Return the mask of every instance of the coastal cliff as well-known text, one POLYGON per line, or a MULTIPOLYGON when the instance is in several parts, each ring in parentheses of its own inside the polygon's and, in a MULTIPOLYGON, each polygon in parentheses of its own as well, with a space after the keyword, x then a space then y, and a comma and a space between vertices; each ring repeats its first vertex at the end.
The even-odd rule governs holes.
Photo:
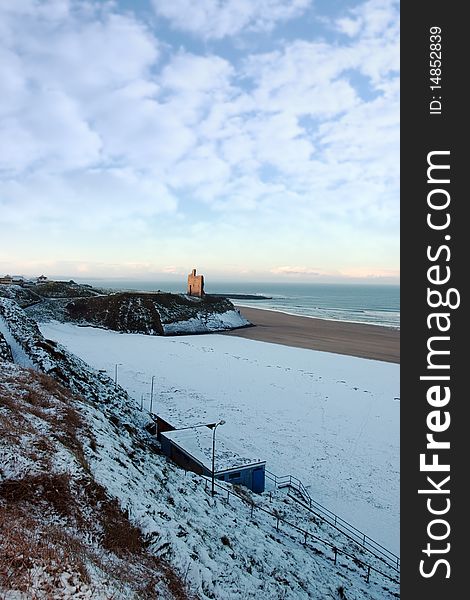
POLYGON ((52 282, 27 288, 16 286, 1 286, 0 295, 16 301, 38 322, 45 322, 53 320, 103 328, 126 333, 140 333, 150 335, 176 335, 206 333, 231 330, 252 325, 239 312, 227 298, 206 295, 202 298, 173 293, 128 291, 116 292, 71 282, 52 282))
POLYGON ((249 325, 248 321, 237 311, 228 299, 206 297, 198 298, 178 294, 162 293, 124 292, 99 297, 74 299, 65 306, 66 320, 74 323, 91 325, 128 333, 142 333, 152 335, 175 335, 228 330, 249 325))

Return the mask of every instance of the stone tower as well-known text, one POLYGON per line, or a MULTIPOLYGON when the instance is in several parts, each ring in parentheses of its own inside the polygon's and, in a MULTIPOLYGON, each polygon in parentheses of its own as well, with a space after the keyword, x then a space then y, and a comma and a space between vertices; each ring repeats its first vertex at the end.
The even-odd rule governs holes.
POLYGON ((203 297, 205 293, 204 290, 204 275, 196 275, 196 269, 193 269, 191 273, 188 276, 187 295, 201 297, 203 297))

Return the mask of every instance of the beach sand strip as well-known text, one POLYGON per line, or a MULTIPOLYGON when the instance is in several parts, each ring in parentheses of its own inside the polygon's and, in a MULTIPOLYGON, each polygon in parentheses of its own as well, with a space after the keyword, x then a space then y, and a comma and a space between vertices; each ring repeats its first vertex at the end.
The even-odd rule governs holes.
POLYGON ((291 315, 281 312, 236 306, 240 311, 255 327, 239 329, 224 333, 224 335, 232 335, 244 338, 302 348, 317 350, 395 363, 400 363, 400 331, 396 329, 374 325, 336 321, 291 315))

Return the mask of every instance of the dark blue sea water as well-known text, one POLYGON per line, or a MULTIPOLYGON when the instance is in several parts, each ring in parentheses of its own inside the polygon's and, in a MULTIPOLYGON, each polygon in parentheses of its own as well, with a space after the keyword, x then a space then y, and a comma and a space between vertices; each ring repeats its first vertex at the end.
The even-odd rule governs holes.
MULTIPOLYGON (((400 326, 400 289, 398 285, 327 284, 312 283, 210 282, 206 284, 206 293, 239 294, 254 294, 272 297, 268 300, 234 299, 234 303, 238 305, 279 311, 291 314, 333 320, 367 323, 397 328, 400 326)), ((156 282, 121 280, 96 280, 91 279, 82 281, 93 285, 117 289, 149 290, 158 290, 179 293, 185 292, 185 282, 155 281, 156 282)))

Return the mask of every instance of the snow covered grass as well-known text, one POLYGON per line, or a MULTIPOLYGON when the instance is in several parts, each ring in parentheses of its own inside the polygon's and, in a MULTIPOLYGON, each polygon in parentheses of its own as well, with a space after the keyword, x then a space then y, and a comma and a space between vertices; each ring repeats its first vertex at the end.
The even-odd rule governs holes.
POLYGON ((229 310, 219 313, 202 313, 196 317, 190 318, 186 320, 171 322, 165 322, 162 318, 162 326, 165 335, 179 334, 206 333, 217 331, 222 331, 246 326, 250 324, 248 320, 242 316, 238 310, 229 310))
POLYGON ((29 357, 26 354, 19 343, 13 336, 3 316, 0 313, 0 334, 2 334, 2 340, 8 345, 9 351, 4 350, 5 356, 11 355, 16 364, 27 367, 33 367, 33 363, 29 357))
MULTIPOLYGON (((69 564, 65 560, 52 577, 63 584, 57 595, 45 593, 37 598, 55 598, 126 598, 135 582, 121 579, 129 573, 138 574, 140 583, 163 586, 152 597, 165 598, 165 589, 177 598, 183 587, 202 600, 246 600, 250 598, 302 600, 343 597, 352 600, 387 600, 398 597, 397 574, 387 577, 374 570, 368 583, 364 561, 380 571, 385 569, 337 532, 306 513, 296 512, 284 495, 256 496, 245 490, 243 495, 269 512, 257 509, 251 514, 247 505, 234 498, 227 504, 224 493, 212 498, 205 492, 202 477, 181 470, 159 453, 153 437, 143 430, 149 419, 109 377, 95 371, 58 344, 46 341, 23 312, 7 302, 3 307, 6 323, 39 371, 46 369, 55 377, 60 377, 69 391, 58 392, 58 386, 52 378, 0 362, 0 414, 6 419, 0 440, 0 481, 7 494, 14 493, 19 506, 42 508, 35 515, 37 524, 47 526, 50 513, 45 499, 62 507, 68 490, 83 501, 79 505, 88 527, 84 529, 80 548, 71 541, 69 564), (139 529, 146 548, 158 561, 159 569, 148 570, 139 553, 138 564, 121 559, 111 535, 111 548, 107 532, 117 533, 119 545, 135 538, 132 527, 139 529), (44 488, 46 498, 35 498, 34 489, 20 482, 45 474, 62 477, 56 496, 50 492, 49 482, 44 488), (286 528, 282 521, 277 531, 274 515, 284 515, 311 533, 307 543, 295 528, 286 528), (78 577, 73 561, 84 556, 92 591, 78 577), (118 520, 110 530, 103 521, 103 503, 114 516, 120 507, 118 520), (109 586, 111 591, 96 592, 96 584, 109 586), (342 549, 335 562, 331 546, 342 549), (38 395, 28 393, 31 378, 38 395), (121 527, 119 519, 127 515, 130 523, 121 527), (345 553, 352 553, 356 558, 348 558, 345 553)), ((74 536, 80 523, 67 521, 68 515, 58 513, 52 523, 74 536)), ((30 539, 48 538, 49 529, 37 531, 31 528, 30 539)), ((50 582, 38 564, 39 582, 47 588, 50 582)), ((0 572, 9 574, 19 567, 10 562, 0 572)), ((134 598, 145 598, 146 590, 141 588, 134 593, 134 598)), ((9 509, 0 499, 2 515, 9 509)))
POLYGON ((118 504, 92 476, 87 455, 97 450, 95 436, 83 417, 84 403, 47 376, 0 361, 0 597, 13 600, 66 599, 153 598, 157 597, 187 599, 184 587, 169 567, 146 550, 142 531, 130 522, 118 504))
POLYGON ((399 552, 399 365, 282 346, 221 335, 169 338, 119 333, 56 323, 46 323, 40 327, 46 337, 58 341, 96 368, 106 369, 112 377, 116 363, 121 363, 118 369, 119 382, 139 404, 142 396, 148 408, 151 376, 155 374, 154 412, 192 423, 210 422, 222 418, 226 421, 222 431, 251 455, 267 461, 267 469, 279 475, 292 474, 300 478, 308 488, 312 498, 329 508, 395 553, 399 552))

